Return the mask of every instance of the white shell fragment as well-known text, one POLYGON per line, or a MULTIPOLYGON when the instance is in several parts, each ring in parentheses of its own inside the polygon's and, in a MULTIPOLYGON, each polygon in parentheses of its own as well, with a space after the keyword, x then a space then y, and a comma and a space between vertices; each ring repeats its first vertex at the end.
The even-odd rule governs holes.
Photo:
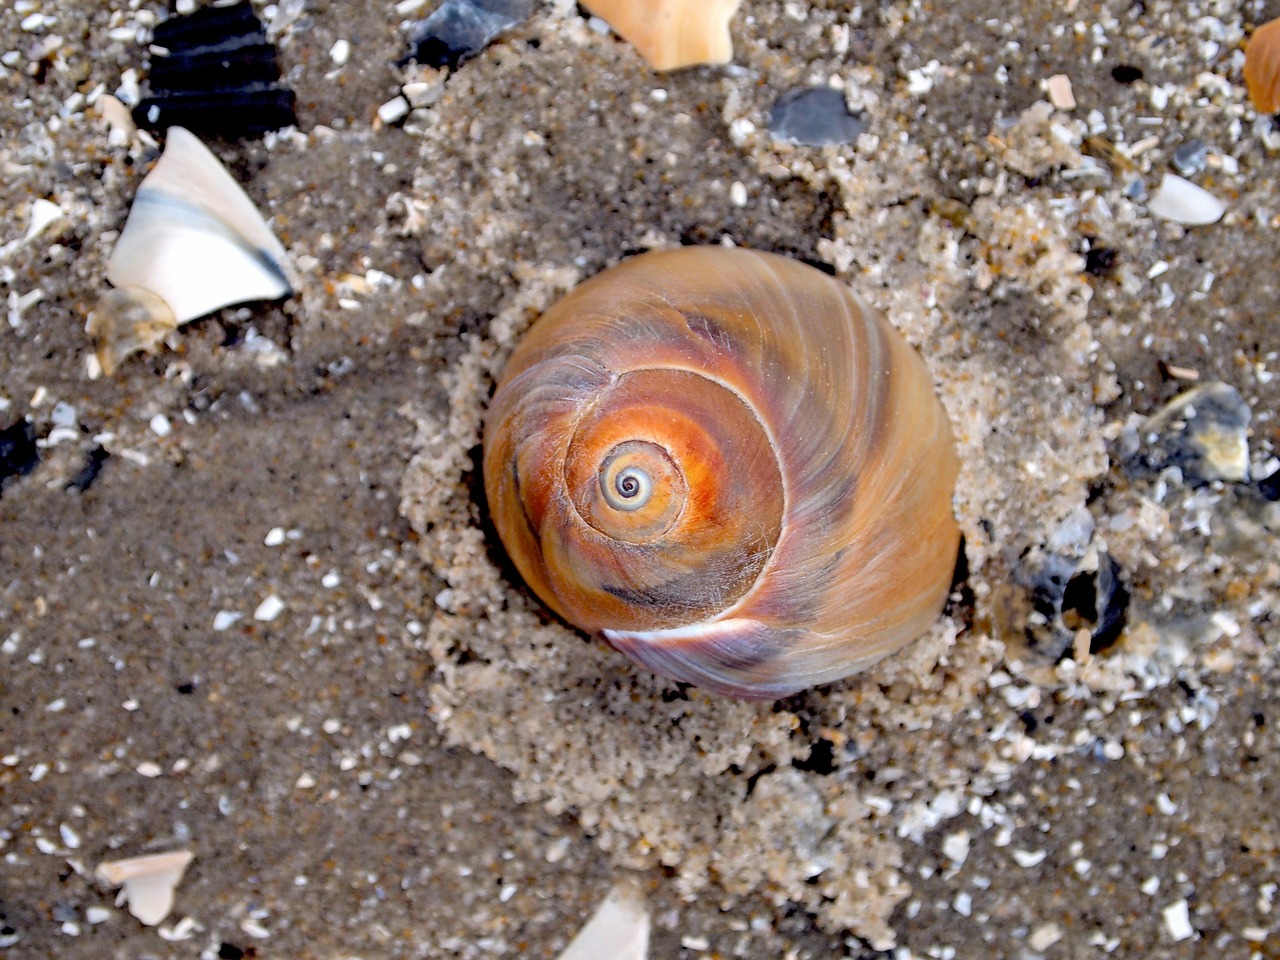
POLYGON ((647 960, 650 921, 648 911, 640 892, 633 884, 624 882, 615 885, 609 892, 604 901, 557 960, 647 960))
POLYGON ((117 289, 103 299, 87 327, 98 339, 98 356, 105 373, 131 352, 153 348, 170 329, 229 305, 256 300, 276 300, 292 295, 287 255, 247 195, 203 143, 183 127, 171 127, 161 159, 141 183, 127 221, 107 266, 107 278, 117 289))
POLYGON ((1149 209, 1152 214, 1163 219, 1186 225, 1204 225, 1217 222, 1226 211, 1226 204, 1202 188, 1183 178, 1172 174, 1164 174, 1161 184, 1150 200, 1149 209))
POLYGON ((1076 103, 1070 78, 1064 74, 1055 74, 1047 79, 1044 83, 1045 89, 1051 103, 1055 109, 1067 111, 1075 109, 1076 103))
POLYGON ((129 912, 145 925, 154 926, 162 922, 173 908, 174 892, 193 856, 192 852, 183 850, 101 863, 95 870, 95 877, 105 884, 123 887, 121 896, 127 901, 129 912))

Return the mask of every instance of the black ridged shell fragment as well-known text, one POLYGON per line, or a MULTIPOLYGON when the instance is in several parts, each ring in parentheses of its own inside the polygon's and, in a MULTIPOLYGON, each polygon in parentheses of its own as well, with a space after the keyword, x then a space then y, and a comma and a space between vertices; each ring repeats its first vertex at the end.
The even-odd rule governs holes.
POLYGON ((204 8, 185 16, 173 17, 155 26, 149 76, 150 94, 132 110, 136 124, 147 129, 160 130, 179 125, 205 136, 233 139, 255 136, 296 123, 295 94, 280 83, 281 74, 276 51, 250 3, 204 8))

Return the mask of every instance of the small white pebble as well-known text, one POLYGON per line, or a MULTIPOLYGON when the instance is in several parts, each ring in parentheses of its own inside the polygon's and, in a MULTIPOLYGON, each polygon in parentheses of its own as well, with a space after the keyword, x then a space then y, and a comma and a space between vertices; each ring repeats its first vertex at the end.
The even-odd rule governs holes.
POLYGON ((1033 930, 1027 939, 1028 947, 1037 952, 1044 951, 1063 938, 1063 929, 1054 923, 1045 923, 1033 930))
POLYGON ((244 933, 256 939, 266 939, 270 937, 270 932, 258 922, 251 918, 246 918, 240 922, 239 926, 244 933))
POLYGON ((52 701, 45 706, 45 711, 53 713, 62 712, 66 706, 66 702, 64 698, 59 698, 52 701))
POLYGON ((1152 896, 1160 889, 1160 880, 1158 876, 1153 875, 1144 880, 1140 885, 1140 889, 1145 895, 1152 896))
POLYGON ((970 917, 972 909, 972 896, 966 892, 958 892, 954 898, 952 906, 956 913, 964 917, 970 917))
POLYGON ((748 196, 746 186, 740 181, 734 181, 730 188, 730 200, 736 206, 741 207, 745 207, 748 201, 748 196))
POLYGON ((269 546, 277 546, 285 543, 285 530, 281 527, 274 527, 269 531, 264 539, 264 545, 269 546))
POLYGON ((321 578, 321 585, 328 589, 332 589, 338 586, 342 580, 336 571, 331 570, 321 578))
POLYGON ((78 834, 67 823, 60 824, 59 830, 63 845, 69 849, 78 849, 81 844, 81 840, 78 834))
POLYGON ((948 835, 943 842, 942 851, 957 867, 963 864, 969 855, 971 840, 967 831, 961 831, 948 835))
POLYGON ((316 780, 311 774, 304 772, 296 779, 295 786, 296 789, 310 789, 316 786, 316 780))
POLYGON ((1165 907, 1162 912, 1165 924, 1170 934, 1174 940, 1179 942, 1191 938, 1195 932, 1190 921, 1188 902, 1183 899, 1174 902, 1165 907))
POLYGON ((323 721, 322 728, 325 733, 332 735, 338 733, 341 728, 341 721, 331 718, 323 721))
POLYGON ((169 419, 162 414, 156 414, 149 422, 150 428, 158 437, 166 437, 171 434, 172 428, 169 419))
POLYGON ((411 108, 407 99, 402 96, 397 96, 380 105, 377 110, 378 119, 384 124, 391 124, 397 122, 407 116, 411 108))
POLYGON ((329 54, 332 60, 336 65, 341 66, 345 65, 349 59, 351 50, 351 46, 348 40, 344 39, 337 39, 330 49, 329 54))
POLYGON ((544 855, 547 862, 553 864, 560 862, 567 854, 570 848, 572 842, 570 837, 564 836, 549 844, 544 855))
POLYGON ((923 69, 913 69, 908 71, 908 92, 914 95, 921 95, 928 92, 933 87, 933 74, 923 69))
POLYGON ((741 144, 743 140, 755 133, 757 128, 753 122, 746 118, 738 118, 730 123, 730 130, 731 136, 735 143, 741 144))
POLYGON ((138 710, 140 705, 136 699, 131 698, 121 703, 121 708, 129 712, 134 712, 138 710))
POLYGON ((59 853, 60 849, 57 844, 45 837, 35 837, 35 844, 39 852, 46 855, 55 855, 59 853))
POLYGON ((256 608, 253 615, 254 619, 261 622, 271 622, 285 609, 285 603, 277 596, 271 593, 256 608))
POLYGON ((57 426, 68 427, 74 427, 77 423, 77 413, 76 408, 60 400, 53 408, 50 414, 50 418, 52 423, 57 426))
POLYGON ((517 891, 517 886, 513 884, 506 884, 501 889, 499 895, 500 902, 505 903, 510 901, 517 891))
POLYGON ((213 630, 220 632, 225 631, 241 619, 242 614, 238 612, 225 610, 222 610, 215 614, 213 622, 213 630))
POLYGON ((1174 814, 1178 809, 1176 804, 1169 798, 1167 794, 1161 793, 1156 797, 1156 804, 1161 813, 1167 816, 1174 814))
POLYGON ((1029 868, 1036 866, 1045 860, 1047 854, 1046 850, 1029 851, 1021 849, 1015 849, 1013 852, 1013 857, 1015 861, 1020 867, 1029 868))
POLYGON ((708 950, 710 946, 710 942, 707 938, 698 936, 683 936, 681 939, 681 946, 686 950, 704 951, 708 950))
POLYGON ((1057 74, 1048 78, 1045 82, 1045 87, 1050 101, 1055 108, 1061 110, 1073 110, 1076 106, 1076 101, 1074 97, 1070 78, 1064 74, 1057 74))
POLYGON ((147 778, 155 778, 160 776, 163 772, 161 767, 156 763, 149 761, 145 761, 138 764, 135 769, 138 774, 147 778))
POLYGON ((97 925, 105 922, 111 919, 112 911, 102 907, 94 906, 87 908, 85 915, 87 922, 91 925, 97 925))

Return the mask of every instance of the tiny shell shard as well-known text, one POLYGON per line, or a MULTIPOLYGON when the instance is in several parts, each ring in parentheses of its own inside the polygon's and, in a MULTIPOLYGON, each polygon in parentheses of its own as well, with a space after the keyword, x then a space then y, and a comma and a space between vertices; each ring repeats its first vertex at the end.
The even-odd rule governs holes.
POLYGON ((1280 111, 1280 17, 1265 24, 1256 30, 1246 48, 1244 75, 1250 98, 1257 110, 1262 113, 1271 114, 1280 111))
POLYGON ((145 925, 152 926, 161 923, 173 908, 174 892, 193 856, 190 851, 174 851, 169 853, 105 862, 96 867, 95 876, 99 881, 112 886, 121 886, 131 914, 145 925))
POLYGON ((557 960, 596 960, 607 957, 613 960, 647 960, 650 920, 642 895, 633 885, 624 882, 614 886, 598 909, 557 960))
POLYGON ((608 23, 611 28, 636 47, 639 53, 657 70, 668 70, 691 66, 728 63, 733 58, 729 23, 741 0, 583 0, 582 6, 608 23))
POLYGON ((96 337, 99 361, 107 374, 129 353, 153 348, 171 329, 226 306, 249 301, 282 299, 292 294, 285 251, 251 201, 213 154, 191 132, 176 126, 169 131, 164 154, 140 185, 127 221, 107 266, 107 278, 117 289, 105 295, 89 318, 87 330, 96 337))

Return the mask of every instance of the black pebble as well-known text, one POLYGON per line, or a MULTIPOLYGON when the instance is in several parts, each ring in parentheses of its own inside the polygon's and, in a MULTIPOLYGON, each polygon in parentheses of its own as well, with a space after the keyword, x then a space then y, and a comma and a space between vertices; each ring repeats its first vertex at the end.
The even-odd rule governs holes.
POLYGON ((1112 68, 1111 73, 1114 80, 1125 85, 1131 84, 1143 78, 1144 74, 1142 69, 1133 65, 1121 64, 1112 68))
POLYGON ((1114 272, 1119 256, 1118 251, 1114 248, 1102 246, 1093 246, 1085 253, 1085 272, 1095 277, 1105 277, 1114 272))
POLYGON ((36 442, 35 427, 24 418, 0 431, 0 493, 4 484, 10 477, 27 475, 34 470, 39 460, 39 452, 36 442))
POLYGON ((1275 502, 1280 500, 1280 470, 1277 470, 1267 477, 1257 482, 1258 490, 1269 500, 1275 502))

